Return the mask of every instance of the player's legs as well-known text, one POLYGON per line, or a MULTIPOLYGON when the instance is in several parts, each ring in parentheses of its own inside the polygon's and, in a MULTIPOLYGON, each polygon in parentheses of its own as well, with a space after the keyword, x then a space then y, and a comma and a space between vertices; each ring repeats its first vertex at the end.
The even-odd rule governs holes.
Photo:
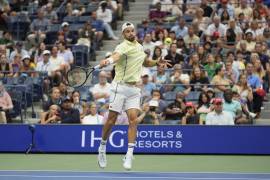
POLYGON ((111 132, 112 127, 114 126, 117 119, 118 113, 118 112, 113 111, 109 111, 109 113, 108 118, 103 127, 102 134, 102 140, 107 140, 111 132))

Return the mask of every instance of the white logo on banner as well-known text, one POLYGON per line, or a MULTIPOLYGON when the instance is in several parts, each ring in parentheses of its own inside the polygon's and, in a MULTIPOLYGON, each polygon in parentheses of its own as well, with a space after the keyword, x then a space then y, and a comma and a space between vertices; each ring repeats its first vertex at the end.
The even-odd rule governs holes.
MULTIPOLYGON (((182 148, 182 143, 183 135, 181 131, 154 131, 150 130, 148 131, 138 131, 137 134, 137 138, 136 147, 141 148, 178 148, 178 149, 182 148)), ((112 147, 116 148, 120 148, 124 147, 124 139, 127 133, 127 131, 120 130, 116 130, 111 133, 111 134, 108 140, 108 142, 112 147), (117 135, 118 138, 114 137, 117 135)), ((90 131, 90 147, 94 147, 100 143, 101 137, 96 135, 96 134, 95 130, 91 130, 93 131, 90 131)), ((83 148, 87 146, 88 139, 86 137, 87 133, 84 129, 81 134, 81 147, 84 147, 83 148)))

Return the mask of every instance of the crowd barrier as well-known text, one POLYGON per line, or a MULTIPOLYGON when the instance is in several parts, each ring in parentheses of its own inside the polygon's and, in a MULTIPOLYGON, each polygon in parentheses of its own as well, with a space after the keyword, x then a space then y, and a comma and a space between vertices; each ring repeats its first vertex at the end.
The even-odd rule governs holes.
MULTIPOLYGON (((135 153, 156 154, 154 153, 165 154, 270 154, 270 142, 267 137, 270 137, 270 126, 178 126, 162 125, 158 126, 144 125, 140 125, 138 129, 135 153)), ((0 133, 1 137, 0 144, 0 152, 25 152, 31 143, 32 131, 34 134, 34 140, 36 147, 33 151, 39 150, 46 153, 96 153, 98 148, 101 137, 102 126, 98 125, 11 125, 0 125, 0 133)), ((108 141, 107 151, 111 153, 122 153, 126 152, 127 146, 127 126, 115 126, 108 141)))

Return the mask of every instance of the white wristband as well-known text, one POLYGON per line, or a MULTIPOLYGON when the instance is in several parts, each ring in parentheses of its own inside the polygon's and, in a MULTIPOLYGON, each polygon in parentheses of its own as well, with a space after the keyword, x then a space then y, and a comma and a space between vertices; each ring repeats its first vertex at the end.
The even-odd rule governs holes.
POLYGON ((107 58, 107 59, 111 65, 112 63, 113 65, 114 61, 113 58, 109 57, 111 58, 107 58))

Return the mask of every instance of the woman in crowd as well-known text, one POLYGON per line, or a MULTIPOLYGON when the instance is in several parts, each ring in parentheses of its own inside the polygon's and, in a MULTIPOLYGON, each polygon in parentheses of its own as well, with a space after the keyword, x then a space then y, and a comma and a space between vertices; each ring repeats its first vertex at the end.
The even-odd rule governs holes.
POLYGON ((43 124, 58 123, 62 122, 61 121, 61 119, 59 115, 60 109, 60 107, 58 105, 54 104, 50 106, 48 111, 44 112, 41 113, 41 118, 40 123, 43 124))

